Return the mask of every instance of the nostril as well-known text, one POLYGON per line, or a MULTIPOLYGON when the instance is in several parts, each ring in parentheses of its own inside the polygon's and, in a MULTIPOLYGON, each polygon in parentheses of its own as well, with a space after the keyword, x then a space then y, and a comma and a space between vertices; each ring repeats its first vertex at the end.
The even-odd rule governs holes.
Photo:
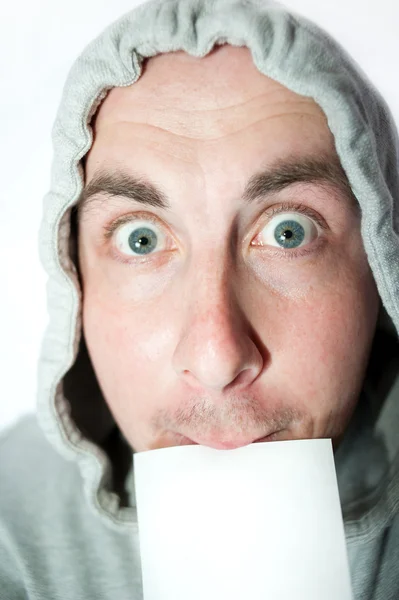
POLYGON ((234 379, 234 380, 225 387, 225 390, 229 390, 232 387, 237 387, 237 386, 245 384, 250 375, 251 369, 245 369, 239 373, 234 379))

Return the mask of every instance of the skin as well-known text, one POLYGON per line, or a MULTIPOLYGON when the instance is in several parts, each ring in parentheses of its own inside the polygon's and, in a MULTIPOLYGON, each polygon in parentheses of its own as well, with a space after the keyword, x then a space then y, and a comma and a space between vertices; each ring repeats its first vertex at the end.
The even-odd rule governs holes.
MULTIPOLYGON (((301 182, 252 207, 241 199, 246 182, 265 165, 280 157, 335 153, 334 141, 321 108, 312 100, 298 95, 258 72, 247 49, 222 46, 202 59, 178 52, 150 58, 139 81, 129 87, 112 89, 98 110, 93 126, 94 142, 86 158, 86 185, 99 168, 121 167, 154 182, 166 193, 173 208, 170 214, 117 197, 109 198, 84 212, 79 223, 79 262, 83 291, 83 329, 89 354, 104 397, 127 441, 138 451, 197 442, 219 448, 238 447, 270 434, 270 440, 331 438, 336 449, 356 406, 367 365, 378 314, 379 298, 361 240, 360 220, 344 197, 337 200, 335 190, 301 182), (305 246, 309 252, 290 259, 281 247, 261 244, 266 231, 275 231, 270 209, 283 203, 305 205, 325 221, 327 227, 305 246), (102 229, 124 214, 143 220, 153 214, 158 223, 144 222, 159 235, 164 234, 165 243, 144 258, 118 249, 116 239, 126 242, 136 223, 124 235, 121 228, 106 240, 102 229)), ((311 228, 310 217, 301 216, 311 228)))

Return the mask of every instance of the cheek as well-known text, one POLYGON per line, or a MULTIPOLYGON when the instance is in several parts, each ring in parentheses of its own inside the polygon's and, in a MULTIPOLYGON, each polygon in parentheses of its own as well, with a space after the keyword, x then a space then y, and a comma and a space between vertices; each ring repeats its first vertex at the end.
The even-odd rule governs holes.
POLYGON ((360 279, 344 276, 333 285, 313 289, 309 299, 290 304, 286 316, 286 326, 277 344, 281 352, 275 352, 277 361, 276 368, 281 385, 288 384, 290 396, 313 418, 316 428, 323 429, 326 420, 342 421, 353 408, 361 389, 377 318, 379 299, 372 279, 370 275, 360 279))
POLYGON ((109 398, 124 396, 132 385, 138 392, 144 388, 149 392, 148 383, 153 380, 155 373, 158 380, 162 377, 160 362, 171 342, 172 332, 170 322, 164 306, 154 302, 142 303, 126 302, 120 295, 91 293, 86 287, 83 307, 83 322, 86 341, 96 372, 104 391, 109 398))
POLYGON ((134 369, 133 376, 143 380, 145 374, 150 372, 168 343, 170 336, 168 325, 171 321, 167 315, 168 304, 165 300, 166 289, 174 274, 173 267, 170 263, 163 264, 161 269, 155 264, 151 269, 145 265, 127 266, 107 257, 101 259, 88 245, 81 242, 79 250, 80 262, 83 278, 83 322, 87 344, 95 366, 99 366, 99 378, 113 378, 112 373, 119 373, 117 385, 131 384, 132 378, 127 375, 134 369))

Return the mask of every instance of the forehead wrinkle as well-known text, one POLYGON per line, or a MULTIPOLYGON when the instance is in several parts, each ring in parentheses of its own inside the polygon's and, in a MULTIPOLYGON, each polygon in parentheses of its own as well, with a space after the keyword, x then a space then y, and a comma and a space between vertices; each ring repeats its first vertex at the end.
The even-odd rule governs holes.
POLYGON ((135 105, 131 120, 129 116, 130 111, 122 111, 118 119, 107 117, 101 126, 107 128, 113 125, 117 127, 122 124, 143 127, 154 128, 159 131, 178 136, 183 139, 202 140, 217 140, 239 132, 247 128, 253 127, 262 122, 267 124, 277 119, 291 118, 296 117, 300 120, 304 118, 321 121, 327 128, 327 121, 324 113, 316 103, 298 102, 283 102, 270 105, 253 106, 243 103, 228 108, 204 109, 163 108, 147 106, 143 110, 135 105), (303 108, 297 107, 304 104, 303 108))

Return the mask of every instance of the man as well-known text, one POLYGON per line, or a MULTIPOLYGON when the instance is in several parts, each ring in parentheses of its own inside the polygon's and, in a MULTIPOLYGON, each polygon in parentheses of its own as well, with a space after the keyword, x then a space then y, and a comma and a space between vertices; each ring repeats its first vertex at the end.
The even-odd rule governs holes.
POLYGON ((398 309, 398 149, 396 131, 384 101, 339 46, 311 23, 268 1, 157 1, 125 14, 86 48, 69 73, 53 132, 54 154, 51 189, 46 197, 40 239, 41 257, 49 273, 48 302, 50 317, 39 367, 38 414, 40 428, 28 417, 1 440, 0 598, 142 598, 139 545, 131 453, 192 442, 227 450, 265 438, 269 440, 332 438, 355 598, 391 600, 399 596, 399 519, 397 348, 398 309))

